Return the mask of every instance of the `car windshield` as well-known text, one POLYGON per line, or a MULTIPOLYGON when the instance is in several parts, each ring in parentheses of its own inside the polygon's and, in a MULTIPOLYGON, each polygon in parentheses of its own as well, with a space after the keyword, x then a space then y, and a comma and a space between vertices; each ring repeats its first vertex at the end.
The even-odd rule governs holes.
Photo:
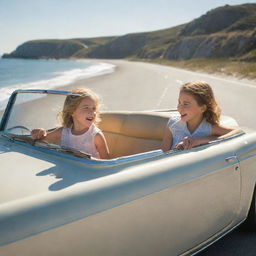
POLYGON ((19 135, 29 135, 31 130, 35 128, 39 128, 50 129, 54 128, 60 125, 58 118, 58 114, 61 110, 66 96, 64 95, 51 94, 29 93, 18 93, 16 96, 15 101, 10 112, 5 124, 4 129, 5 132, 14 134, 19 135))

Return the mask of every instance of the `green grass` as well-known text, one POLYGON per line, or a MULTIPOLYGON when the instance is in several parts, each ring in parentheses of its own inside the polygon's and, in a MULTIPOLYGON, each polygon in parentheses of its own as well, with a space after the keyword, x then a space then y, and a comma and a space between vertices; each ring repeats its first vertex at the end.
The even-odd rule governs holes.
POLYGON ((180 61, 171 61, 163 59, 147 60, 149 59, 135 59, 138 61, 142 61, 161 64, 185 69, 195 71, 203 72, 213 74, 233 76, 239 78, 256 79, 256 62, 249 62, 241 61, 226 59, 195 59, 180 61))

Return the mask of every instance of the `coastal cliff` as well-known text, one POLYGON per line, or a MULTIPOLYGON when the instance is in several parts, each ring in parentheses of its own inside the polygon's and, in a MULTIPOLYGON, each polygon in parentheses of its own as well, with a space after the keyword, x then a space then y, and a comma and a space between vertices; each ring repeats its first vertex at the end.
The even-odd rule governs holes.
POLYGON ((10 54, 5 54, 4 53, 3 58, 9 57, 20 58, 34 58, 32 59, 41 58, 68 58, 74 54, 78 51, 84 48, 83 44, 80 43, 73 40, 36 40, 34 41, 30 41, 18 46, 16 50, 10 54))
POLYGON ((153 59, 160 58, 170 60, 184 60, 196 58, 236 58, 251 61, 255 61, 256 57, 256 4, 243 4, 245 5, 230 6, 228 5, 211 10, 204 15, 186 24, 167 29, 152 32, 128 34, 123 36, 113 37, 92 38, 61 40, 38 40, 26 42, 18 47, 16 50, 9 54, 4 54, 2 58, 104 58, 116 59, 125 58, 134 58, 153 59))

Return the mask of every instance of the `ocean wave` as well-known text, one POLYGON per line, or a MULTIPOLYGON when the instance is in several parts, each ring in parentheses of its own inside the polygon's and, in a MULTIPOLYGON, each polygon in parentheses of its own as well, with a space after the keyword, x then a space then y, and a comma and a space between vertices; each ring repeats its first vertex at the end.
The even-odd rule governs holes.
POLYGON ((2 88, 0 88, 0 109, 4 109, 10 96, 12 92, 18 89, 55 89, 59 87, 67 85, 78 80, 84 79, 96 76, 98 76, 114 72, 116 66, 112 64, 104 63, 96 63, 86 68, 80 68, 72 69, 68 71, 60 72, 55 73, 56 77, 50 79, 35 81, 37 82, 22 83, 2 88))

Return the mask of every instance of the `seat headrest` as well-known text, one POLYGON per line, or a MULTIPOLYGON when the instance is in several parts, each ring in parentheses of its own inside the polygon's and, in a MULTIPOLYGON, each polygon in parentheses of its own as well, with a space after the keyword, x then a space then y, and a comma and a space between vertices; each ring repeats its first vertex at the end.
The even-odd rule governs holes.
POLYGON ((168 112, 154 112, 150 113, 136 112, 112 112, 108 113, 106 112, 101 115, 102 121, 99 126, 103 131, 121 134, 128 136, 140 138, 158 139, 162 139, 164 130, 169 119, 172 113, 168 112))

